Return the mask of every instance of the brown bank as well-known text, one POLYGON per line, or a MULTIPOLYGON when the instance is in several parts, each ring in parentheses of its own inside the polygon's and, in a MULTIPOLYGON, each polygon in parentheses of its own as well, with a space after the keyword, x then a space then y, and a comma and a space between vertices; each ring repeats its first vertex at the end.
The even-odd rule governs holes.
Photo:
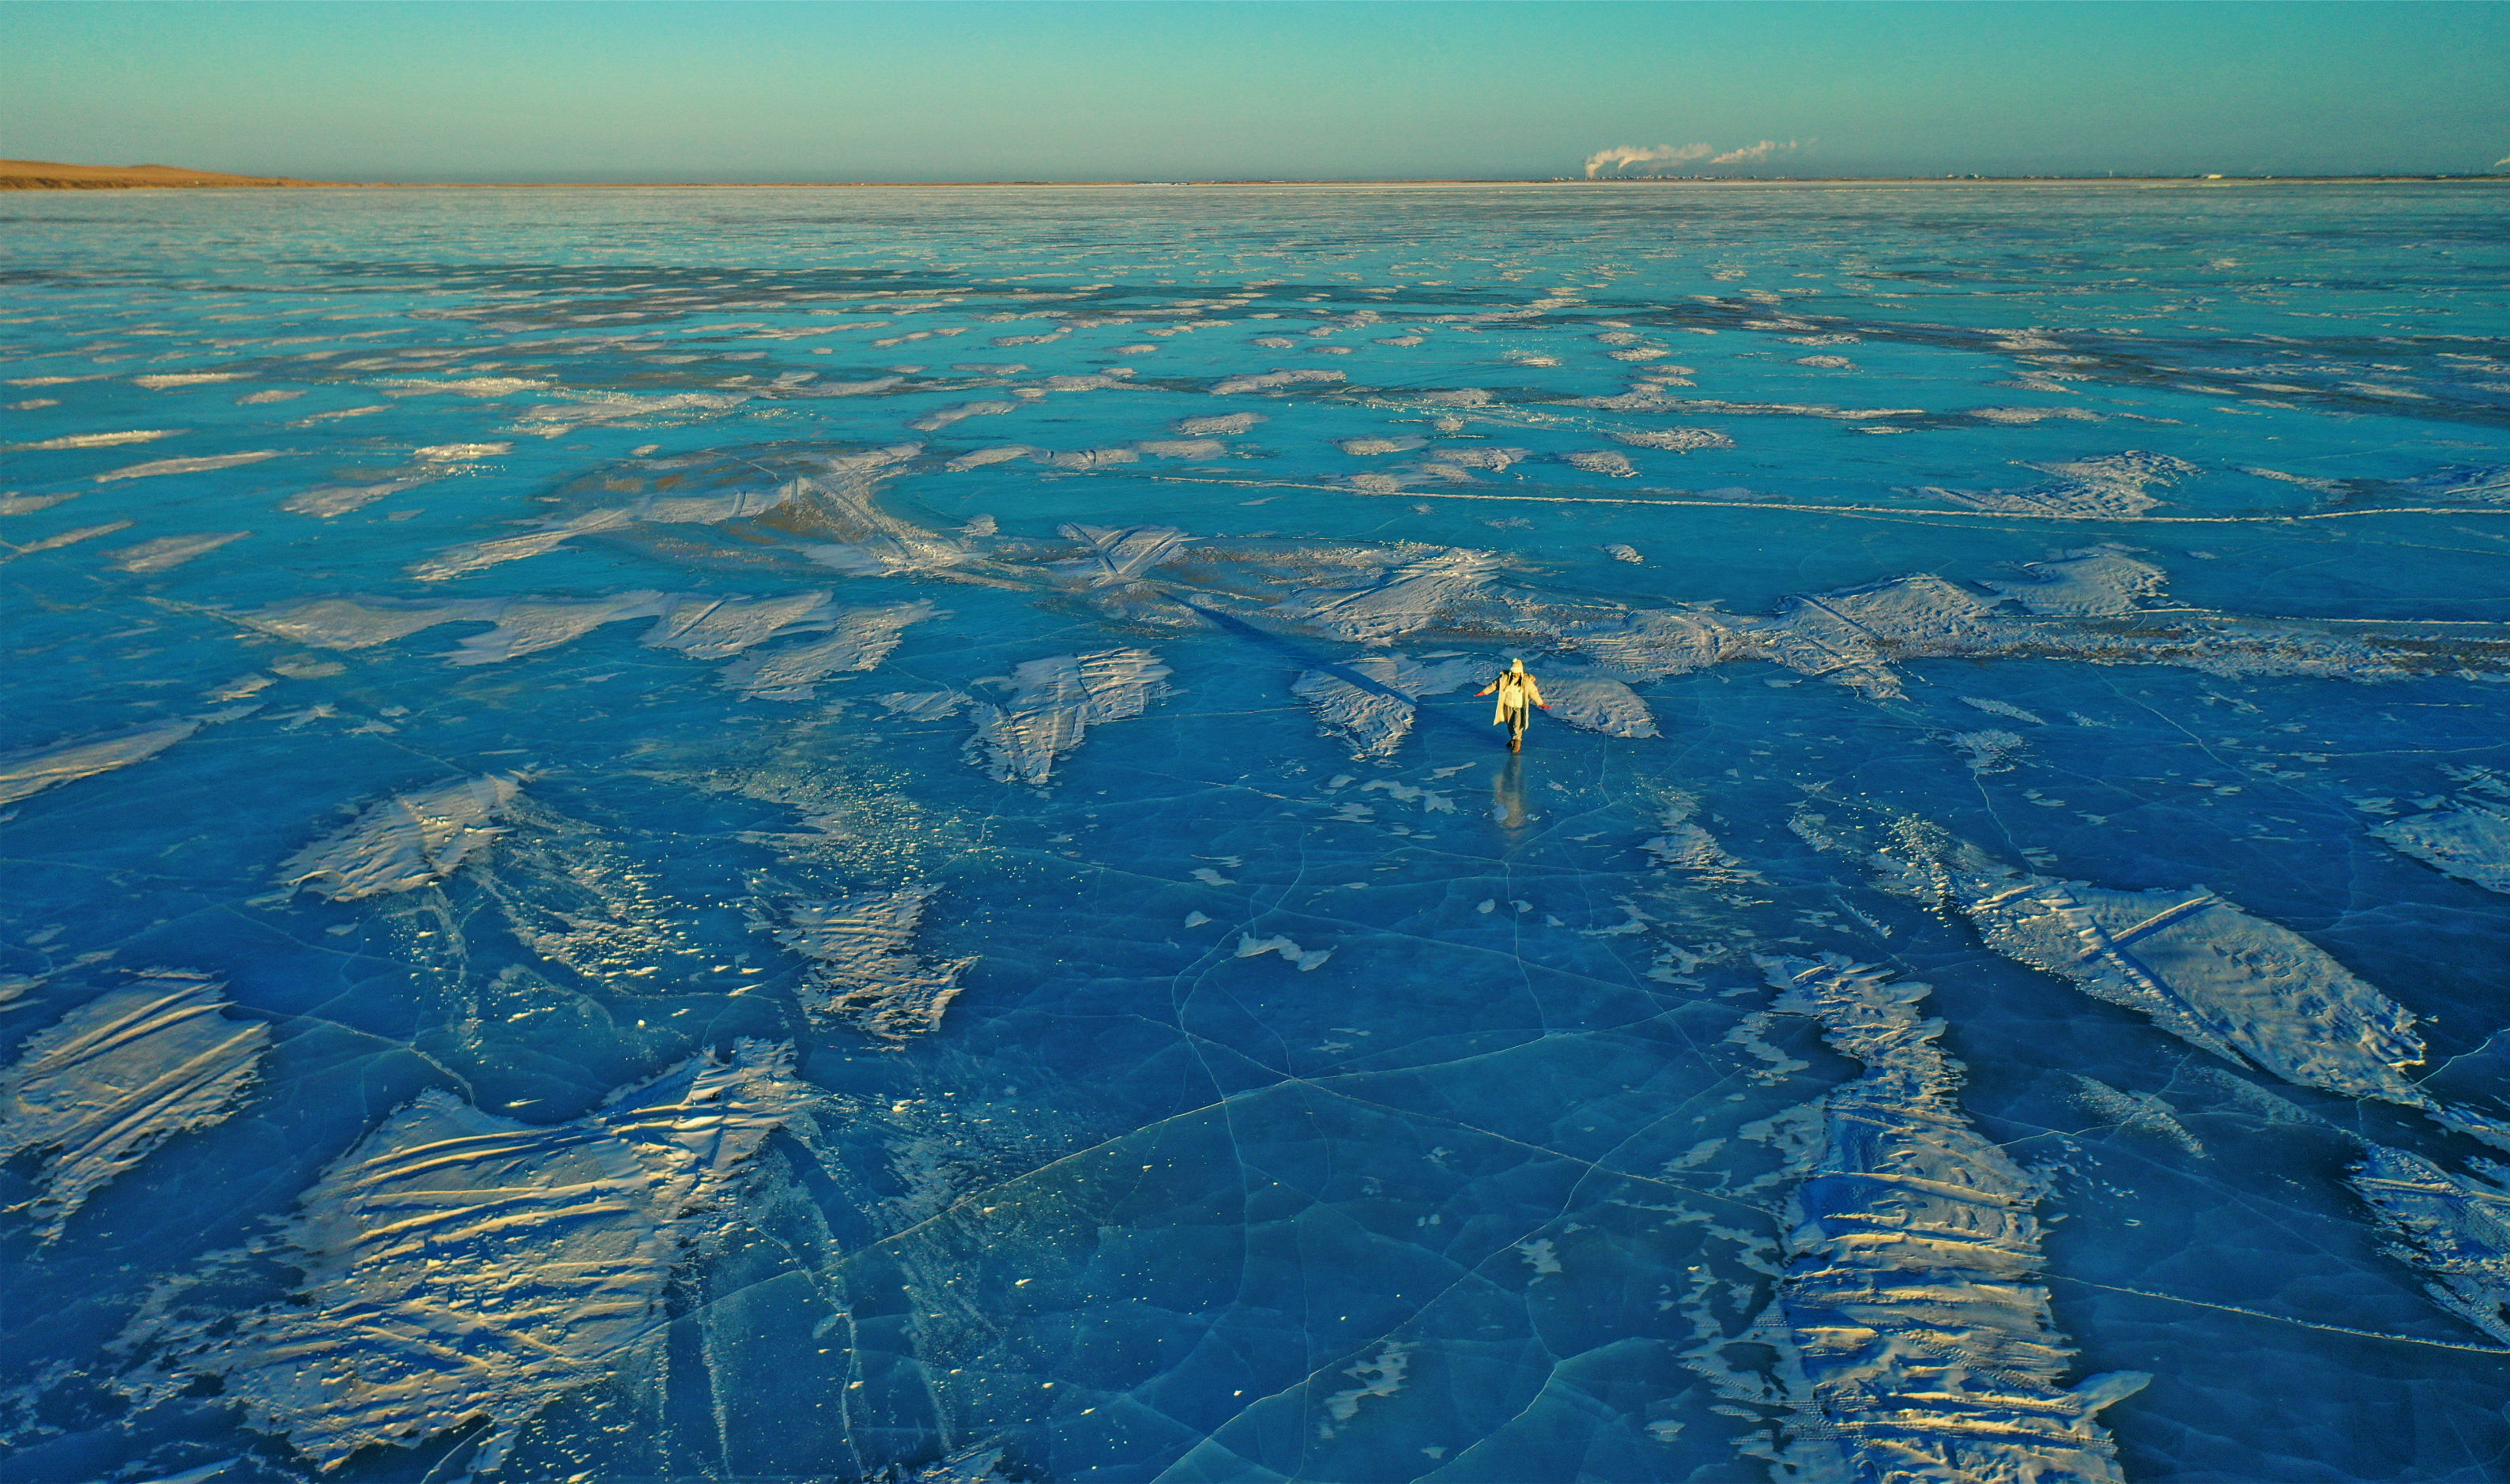
POLYGON ((79 165, 41 161, 0 160, 0 189, 87 189, 280 187, 330 185, 334 182, 233 174, 150 164, 123 167, 79 165))

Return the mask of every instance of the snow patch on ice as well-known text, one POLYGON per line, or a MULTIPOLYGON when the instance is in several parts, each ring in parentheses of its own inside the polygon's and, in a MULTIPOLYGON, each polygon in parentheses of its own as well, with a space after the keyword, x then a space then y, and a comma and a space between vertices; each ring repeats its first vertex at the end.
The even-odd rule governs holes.
POLYGON ((1390 756, 1413 728, 1420 697, 1448 694, 1486 676, 1488 663, 1459 658, 1426 663, 1398 653, 1360 655, 1333 670, 1310 671, 1293 683, 1292 692, 1312 708, 1324 733, 1342 737, 1359 759, 1390 756), (1354 674, 1370 684, 1353 683, 1354 674))
POLYGON ((1714 430, 1693 428, 1616 432, 1610 435, 1618 441, 1634 446, 1679 452, 1707 448, 1730 448, 1735 446, 1731 437, 1714 430))
POLYGON ((2373 837, 2452 876, 2496 893, 2510 894, 2510 803, 2470 791, 2453 797, 2451 807, 2393 820, 2371 830, 2373 837))
POLYGON ((1298 968, 1302 972, 1312 971, 1331 958, 1333 949, 1305 950, 1291 937, 1277 934, 1259 939, 1248 933, 1242 933, 1233 957, 1242 959, 1275 953, 1298 968))
POLYGON ((302 491, 283 501, 280 508, 284 511, 328 519, 350 513, 405 490, 419 486, 438 476, 432 473, 424 476, 388 479, 372 483, 324 485, 302 491))
POLYGON ((368 808, 351 825, 303 849, 281 867, 277 880, 291 889, 309 889, 332 900, 351 900, 410 891, 446 879, 504 831, 500 824, 520 788, 520 780, 511 775, 488 775, 455 780, 409 794, 396 795, 368 808))
POLYGON ((2114 1371, 2064 1387, 2073 1354, 2054 1326, 2045 1289, 2033 1281, 2042 1265, 2036 1207, 2045 1184, 1969 1125, 1956 1096, 1963 1069, 1936 1044, 1944 1025, 1917 1011, 1930 987, 1834 956, 1758 960, 1779 996, 1773 1009, 1817 1018, 1831 1046, 1865 1065, 1865 1074, 1822 1099, 1823 1136, 1790 1203, 1779 1301, 1806 1389, 1795 1431, 1814 1447, 1835 1438, 1844 1477, 1900 1480, 2035 1480, 2042 1484, 2123 1484, 2111 1444, 2095 1414, 2147 1384, 2146 1374, 2114 1371))
POLYGON ((1614 451, 1569 451, 1559 455, 1562 461, 1583 472, 1615 477, 1632 477, 1639 472, 1626 456, 1614 451))
POLYGON ((1276 617, 1360 642, 1381 643, 1431 625, 1460 604, 1478 598, 1499 574, 1499 563, 1493 553, 1446 547, 1369 572, 1344 583, 1301 589, 1269 611, 1276 617))
POLYGON ((1346 380, 1346 373, 1337 370, 1300 369, 1235 376, 1222 379, 1208 388, 1210 395, 1226 396, 1279 389, 1295 385, 1336 383, 1346 380))
POLYGON ((672 649, 698 660, 727 659, 758 644, 801 629, 821 628, 834 617, 827 590, 818 590, 752 600, 736 597, 688 596, 669 603, 641 642, 650 647, 672 649))
POLYGON ((486 1113, 439 1089, 421 1093, 332 1164, 301 1199, 275 1254, 302 1275, 289 1300, 247 1313, 144 1319, 125 1341, 155 1347, 153 1370, 124 1383, 133 1392, 169 1394, 198 1376, 220 1378, 222 1400, 326 1470, 367 1448, 407 1446, 483 1418, 489 1429, 485 1457, 498 1458, 524 1425, 561 1395, 651 1363, 669 1323, 664 1302, 691 1245, 729 1223, 727 1199, 771 1132, 809 1110, 817 1094, 793 1076, 790 1047, 742 1040, 722 1061, 703 1054, 571 1123, 536 1126, 486 1113))
POLYGON ((1372 1357, 1362 1358, 1341 1373, 1360 1383, 1357 1387, 1330 1394, 1322 1399, 1327 1418, 1317 1426, 1319 1438, 1330 1439, 1356 1416, 1362 1400, 1394 1395, 1403 1385, 1414 1345, 1388 1339, 1372 1357))
POLYGON ((2194 465, 2171 456, 2130 451, 2079 460, 2025 465, 2051 477, 2047 483, 2024 487, 1977 490, 1927 486, 1915 491, 1979 510, 2036 514, 2074 519, 2131 519, 2162 503, 2148 490, 2167 487, 2199 472, 2194 465))
POLYGON ((1660 732, 1646 702, 1621 680, 1601 676, 1557 676, 1541 681, 1551 717, 1582 730, 1615 737, 1635 739, 1659 737, 1660 732))
POLYGON ((2087 1076, 2072 1074, 2077 1102, 2101 1119, 2127 1129, 2174 1143, 2193 1157, 2205 1158, 2202 1144, 2180 1123, 2170 1106, 2154 1094, 2125 1091, 2087 1076))
POLYGON ((2489 1160, 2472 1161, 2476 1174, 2453 1175, 2418 1155, 2372 1144, 2349 1181, 2372 1207, 2392 1238, 2387 1250, 2430 1278, 2425 1289, 2435 1301, 2497 1340, 2510 1345, 2510 1168, 2489 1160))
POLYGON ((29 1039, 17 1061, 0 1075, 0 1160, 34 1152, 41 1157, 34 1208, 38 1239, 49 1243, 98 1190, 176 1134, 213 1125, 229 1118, 255 1078, 272 1037, 267 1024, 228 1019, 224 985, 205 977, 162 970, 99 996, 29 1039))
POLYGON ((581 602, 521 600, 495 604, 485 611, 467 616, 494 618, 494 628, 463 639, 459 647, 443 656, 449 666, 466 666, 501 663, 532 653, 568 644, 610 623, 659 617, 669 611, 674 601, 668 594, 648 590, 635 590, 581 602))
POLYGON ((1982 585, 2036 615, 2083 617, 2124 616, 2160 595, 2166 576, 2160 568, 2135 558, 2126 548, 2105 546, 2059 554, 2043 562, 2019 564, 2028 581, 2013 583, 1990 581, 1982 585))
POLYGON ((2295 1084, 2423 1109, 2432 1105, 2406 1074, 2425 1057, 2414 1015, 2297 932, 2249 914, 2204 888, 2123 892, 1999 867, 1964 848, 1961 859, 1875 857, 1892 889, 1944 900, 1963 913, 1997 953, 2072 980, 2088 995, 2142 1012, 2174 1036, 2237 1063, 2252 1062, 2295 1084))
POLYGON ((249 536, 249 530, 218 533, 199 533, 160 538, 105 552, 109 564, 124 572, 139 574, 168 570, 223 546, 249 536))
POLYGON ((876 606, 835 608, 826 616, 833 628, 826 637, 743 658, 721 671, 720 683, 753 697, 786 701, 811 700, 816 683, 837 673, 863 672, 876 668, 898 645, 907 627, 943 616, 930 601, 919 601, 876 606))
POLYGON ((57 786, 143 761, 192 736, 205 722, 200 718, 177 718, 69 743, 59 743, 0 755, 0 807, 57 786))
MULTIPOLYGON (((569 394, 574 401, 534 405, 518 413, 514 431, 553 438, 584 428, 622 425, 677 425, 707 418, 751 400, 750 392, 701 393, 693 392, 649 396, 589 390, 569 394)), ((442 390, 462 390, 462 385, 447 383, 442 390)))
POLYGON ((1076 560, 1053 563, 1054 569, 1068 574, 1084 588, 1100 588, 1135 581, 1150 569, 1177 555, 1190 539, 1177 528, 1160 525, 1108 527, 1070 523, 1061 526, 1058 533, 1087 549, 1087 554, 1076 560))
POLYGON ((241 467, 289 455, 289 450, 270 449, 221 455, 159 460, 117 469, 94 476, 95 482, 107 482, 188 474, 207 473, 241 467))
POLYGON ((998 780, 1035 784, 1046 782, 1057 760, 1083 743, 1088 726, 1140 715, 1152 702, 1164 696, 1169 668, 1148 650, 1121 648, 1087 654, 1058 656, 1025 662, 1015 668, 1012 696, 1000 705, 979 702, 972 706, 976 734, 968 742, 967 755, 998 780))
POLYGON ((1175 432, 1191 438, 1241 435, 1249 431, 1256 425, 1269 420, 1265 415, 1251 412, 1241 412, 1229 414, 1188 417, 1178 420, 1171 425, 1175 432))
POLYGON ((789 926, 774 933, 779 941, 816 961, 802 993, 805 1009, 822 1020, 844 1020, 876 1037, 895 1043, 936 1030, 950 1003, 960 992, 959 976, 977 961, 974 956, 928 963, 913 951, 913 943, 935 886, 922 885, 837 900, 797 902, 785 910, 789 926))

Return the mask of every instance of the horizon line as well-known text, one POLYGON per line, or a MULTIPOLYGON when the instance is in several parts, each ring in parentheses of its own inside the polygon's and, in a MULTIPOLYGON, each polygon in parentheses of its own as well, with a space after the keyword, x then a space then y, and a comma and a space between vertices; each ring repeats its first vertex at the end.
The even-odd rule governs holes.
POLYGON ((2204 185, 2348 183, 2450 183, 2510 180, 2510 171, 2300 174, 2038 174, 1650 176, 1322 177, 1317 176, 1057 179, 1022 178, 962 180, 718 179, 584 180, 323 180, 243 172, 169 171, 163 178, 111 178, 94 166, 83 178, 0 174, 0 190, 262 189, 912 189, 991 188, 1522 186, 1566 185, 1593 187, 1891 184, 1895 185, 2204 185))

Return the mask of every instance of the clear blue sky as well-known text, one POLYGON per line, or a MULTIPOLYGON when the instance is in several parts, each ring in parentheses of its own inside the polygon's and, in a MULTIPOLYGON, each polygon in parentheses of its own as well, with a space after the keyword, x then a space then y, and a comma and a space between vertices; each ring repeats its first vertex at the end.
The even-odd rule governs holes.
POLYGON ((2493 3, 1823 4, 1080 3, 312 4, 6 4, 0 20, 0 156, 105 164, 154 163, 343 179, 960 179, 1536 177, 1581 173, 1598 150, 1664 147, 1672 158, 1598 169, 1812 174, 2480 171, 2510 155, 2510 5, 2493 3), (1779 147, 1725 165, 1708 162, 1767 139, 1779 147))

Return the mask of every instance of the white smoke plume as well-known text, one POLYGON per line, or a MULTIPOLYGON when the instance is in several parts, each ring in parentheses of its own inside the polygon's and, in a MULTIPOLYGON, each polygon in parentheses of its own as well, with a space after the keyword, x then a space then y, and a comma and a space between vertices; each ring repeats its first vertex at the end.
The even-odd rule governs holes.
POLYGON ((1656 168, 1667 165, 1703 162, 1712 167, 1757 163, 1776 154, 1794 151, 1809 141, 1778 141, 1767 139, 1721 153, 1715 144, 1700 143, 1641 146, 1625 144, 1600 149, 1585 160, 1585 175, 1591 179, 1608 171, 1616 174, 1628 172, 1633 167, 1656 168))
POLYGON ((1659 163, 1681 163, 1704 159, 1716 154, 1716 147, 1703 142, 1682 145, 1657 145, 1652 146, 1618 145, 1600 150, 1589 156, 1585 163, 1585 174, 1592 179, 1607 167, 1618 172, 1634 165, 1659 163))
POLYGON ((1761 162, 1773 154, 1791 152, 1801 147, 1801 141, 1791 140, 1783 143, 1765 138, 1757 143, 1740 147, 1731 151, 1717 155, 1708 162, 1712 165, 1727 165, 1761 162))

